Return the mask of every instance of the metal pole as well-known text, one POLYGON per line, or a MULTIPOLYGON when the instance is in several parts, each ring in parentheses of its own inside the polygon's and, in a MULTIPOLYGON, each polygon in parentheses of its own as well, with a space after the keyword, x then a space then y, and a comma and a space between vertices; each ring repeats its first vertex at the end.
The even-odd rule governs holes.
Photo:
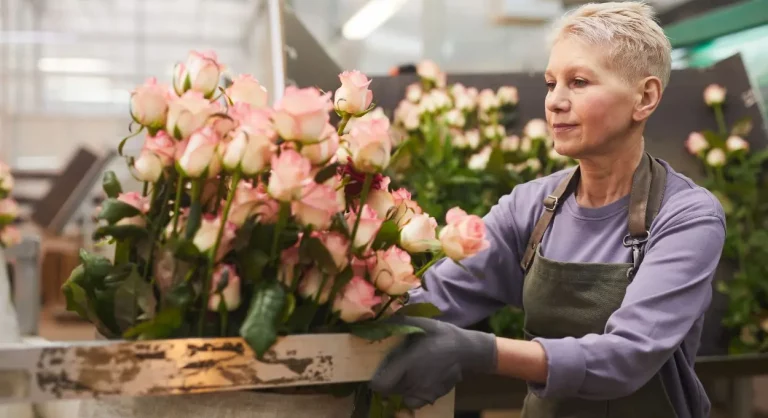
POLYGON ((278 100, 282 97, 285 87, 285 60, 283 24, 282 13, 282 0, 268 0, 268 5, 270 50, 272 69, 272 78, 273 82, 272 95, 274 101, 278 100))

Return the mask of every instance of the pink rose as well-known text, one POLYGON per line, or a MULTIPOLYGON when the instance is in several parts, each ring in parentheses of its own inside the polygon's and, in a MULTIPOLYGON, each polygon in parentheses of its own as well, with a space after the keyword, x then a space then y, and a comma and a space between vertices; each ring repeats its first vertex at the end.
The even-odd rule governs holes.
POLYGON ((301 154, 308 159, 314 165, 323 165, 328 163, 331 158, 335 155, 339 147, 340 141, 338 134, 332 125, 328 124, 325 129, 322 140, 319 142, 302 145, 301 154))
POLYGON ((382 171, 388 166, 391 155, 391 139, 389 129, 389 121, 380 119, 374 119, 365 121, 359 121, 349 133, 350 148, 354 165, 356 170, 366 173, 376 173, 382 171))
POLYGON ((525 126, 523 132, 524 136, 531 139, 542 139, 547 138, 549 134, 547 122, 542 119, 536 118, 530 120, 525 126))
POLYGON ((400 244, 402 248, 412 253, 416 253, 425 252, 433 248, 436 244, 436 233, 437 223, 435 219, 426 214, 416 214, 403 226, 400 232, 400 244))
POLYGON ((218 62, 216 53, 212 51, 201 52, 195 51, 191 51, 186 62, 177 64, 174 70, 174 78, 173 82, 176 93, 181 95, 190 90, 199 92, 207 98, 211 98, 218 88, 220 76, 223 66, 218 62))
POLYGON ((439 237, 443 250, 447 256, 457 262, 462 260, 488 248, 490 244, 485 238, 486 232, 484 222, 479 216, 473 215, 469 215, 458 207, 449 210, 446 215, 446 219, 447 225, 441 231, 439 237))
POLYGON ((279 203, 270 197, 261 183, 256 187, 247 182, 240 182, 234 195, 231 210, 227 220, 239 227, 243 225, 248 218, 258 214, 258 222, 262 224, 273 224, 277 222, 279 211, 279 203))
POLYGON ((231 172, 239 170, 246 176, 250 177, 255 175, 267 168, 276 147, 272 137, 266 135, 262 132, 249 132, 244 128, 241 127, 236 130, 231 141, 221 148, 221 158, 223 167, 231 172))
MULTIPOLYGON (((367 252, 369 248, 376 236, 384 220, 378 218, 377 214, 369 205, 364 205, 360 219, 359 225, 353 240, 354 249, 359 249, 363 248, 363 252, 367 252)), ((356 212, 349 212, 346 217, 347 223, 351 231, 356 221, 357 217, 356 212)))
POLYGON ((227 311, 232 311, 238 308, 241 303, 241 280, 234 267, 230 265, 222 264, 217 267, 213 273, 211 289, 211 293, 209 297, 208 309, 211 311, 218 311, 222 298, 227 311), (220 286, 226 274, 227 282, 219 294, 216 291, 220 286))
POLYGON ((351 265, 353 273, 353 276, 366 277, 375 265, 376 259, 374 254, 374 256, 361 259, 355 256, 352 257, 351 265))
POLYGON ((446 80, 446 74, 442 72, 438 65, 434 61, 428 60, 424 60, 418 64, 416 69, 417 73, 421 78, 434 82, 437 87, 441 87, 445 86, 446 80))
POLYGON ((298 244, 282 251, 280 264, 278 268, 278 280, 284 284, 287 288, 292 288, 296 273, 296 268, 300 261, 298 244))
POLYGON ((392 192, 392 194, 397 211, 393 218, 397 222, 398 226, 402 228, 414 215, 421 214, 423 211, 418 204, 418 203, 412 200, 410 192, 405 187, 392 192))
MULTIPOLYGON (((204 214, 199 228, 196 232, 193 238, 193 243, 202 254, 212 250, 215 244, 219 229, 221 225, 221 218, 211 214, 204 214)), ((228 222, 224 229, 222 237, 216 256, 217 261, 224 257, 231 248, 231 244, 235 237, 236 227, 233 223, 228 222)))
POLYGON ((316 142, 320 139, 330 119, 329 111, 333 108, 330 99, 330 93, 323 94, 316 88, 299 89, 290 85, 285 91, 284 95, 275 105, 274 123, 279 135, 285 140, 290 141, 295 140, 303 142, 316 142))
POLYGON ((345 71, 339 75, 342 86, 336 90, 334 102, 335 108, 339 111, 354 115, 364 112, 371 105, 372 99, 372 91, 368 89, 371 82, 364 74, 357 70, 353 71, 345 71))
POLYGON ((368 195, 366 205, 370 206, 377 214, 378 218, 386 220, 390 210, 395 207, 395 201, 393 196, 387 190, 371 190, 368 195))
POLYGON ((303 157, 293 149, 286 149, 278 155, 274 155, 271 160, 272 172, 269 180, 268 189, 269 194, 274 198, 283 202, 289 202, 301 198, 304 186, 312 182, 311 171, 312 167, 310 161, 303 157))
POLYGON ((145 182, 153 183, 158 181, 163 171, 163 164, 161 159, 154 153, 148 150, 143 150, 138 157, 133 163, 134 170, 136 179, 145 182))
POLYGON ((731 152, 743 150, 749 150, 749 143, 745 140, 739 136, 735 135, 731 135, 726 142, 726 149, 731 152))
POLYGON ((412 83, 406 87, 406 100, 413 103, 418 103, 422 97, 423 91, 421 85, 418 83, 412 83))
POLYGON ((685 146, 688 152, 693 155, 697 155, 703 152, 709 148, 709 144, 707 140, 704 135, 698 132, 692 132, 689 136, 685 142, 685 146))
POLYGON ((22 237, 20 231, 14 225, 8 225, 0 230, 0 244, 2 244, 3 248, 8 248, 14 246, 18 244, 22 241, 22 237))
POLYGON ((344 322, 352 323, 375 317, 375 313, 372 308, 381 302, 381 297, 375 295, 375 289, 373 285, 361 277, 357 276, 352 278, 342 290, 334 302, 333 307, 334 311, 339 313, 340 317, 344 322))
POLYGON ((307 271, 301 279, 298 288, 299 295, 306 299, 317 300, 318 305, 327 303, 334 283, 333 277, 326 275, 320 271, 316 266, 307 271))
POLYGON ((132 92, 130 102, 130 112, 133 120, 143 126, 153 129, 158 129, 165 126, 169 107, 170 94, 168 86, 158 84, 156 79, 153 77, 146 80, 144 85, 140 86, 132 92))
POLYGON ((373 281, 377 289, 389 295, 400 295, 420 285, 420 279, 415 275, 410 255, 406 252, 396 246, 392 246, 387 251, 376 251, 376 263, 371 272, 373 281))
POLYGON ((226 94, 233 103, 246 103, 254 107, 263 107, 267 106, 268 98, 267 90, 250 74, 242 74, 233 79, 233 84, 226 89, 226 94))
POLYGON ((713 106, 718 105, 724 103, 727 90, 723 87, 717 84, 709 84, 705 89, 703 95, 705 103, 709 106, 713 106))
POLYGON ((0 191, 6 194, 10 193, 13 188, 14 184, 14 179, 10 169, 6 164, 0 162, 0 191))
POLYGON ((180 140, 188 138, 194 132, 202 127, 206 125, 207 120, 216 110, 216 106, 211 103, 198 92, 190 91, 181 96, 170 101, 166 129, 171 135, 180 140))
POLYGON ((151 151, 153 153, 160 159, 163 166, 167 167, 173 164, 176 151, 177 142, 164 131, 158 131, 155 136, 147 136, 143 146, 143 150, 151 151))
POLYGON ((348 263, 349 241, 345 236, 337 232, 325 232, 313 231, 312 236, 319 239, 327 249, 334 261, 334 263, 338 271, 340 271, 347 267, 348 263))
POLYGON ((181 169, 184 175, 191 178, 199 178, 204 177, 213 178, 220 172, 220 164, 217 155, 217 149, 221 141, 220 138, 211 127, 206 127, 192 134, 177 164, 181 169))
POLYGON ((491 111, 497 109, 501 106, 501 102, 494 91, 490 89, 483 89, 479 94, 478 101, 478 105, 480 110, 484 112, 491 111))
POLYGON ((230 108, 229 115, 238 123, 241 128, 250 133, 260 133, 274 139, 277 135, 271 119, 273 114, 269 108, 256 108, 244 103, 238 103, 230 108))
POLYGON ((515 105, 519 102, 518 92, 517 88, 513 86, 501 86, 496 93, 501 105, 515 105))
POLYGON ((332 187, 325 185, 312 182, 304 186, 303 192, 300 199, 292 202, 292 212, 300 224, 307 226, 312 226, 316 229, 328 229, 331 225, 333 215, 345 209, 336 199, 336 190, 332 187))
MULTIPOLYGON (((140 212, 140 214, 132 217, 122 219, 116 224, 121 225, 133 225, 143 227, 146 225, 146 220, 144 216, 149 212, 151 202, 149 197, 144 197, 138 192, 127 192, 118 194, 117 200, 135 208, 140 212)), ((0 205, 3 203, 0 200, 0 205)))
POLYGON ((727 160, 727 156, 723 150, 719 148, 712 148, 707 154, 705 160, 708 165, 714 167, 720 167, 724 165, 727 160))
POLYGON ((402 126, 409 131, 414 131, 418 129, 421 122, 419 109, 417 105, 408 101, 402 100, 394 111, 394 122, 402 126))

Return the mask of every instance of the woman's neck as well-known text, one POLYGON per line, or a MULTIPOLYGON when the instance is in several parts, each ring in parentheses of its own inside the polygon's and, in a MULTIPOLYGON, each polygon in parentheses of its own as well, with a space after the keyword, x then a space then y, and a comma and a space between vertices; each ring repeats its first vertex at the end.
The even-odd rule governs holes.
POLYGON ((595 208, 607 205, 622 198, 630 192, 634 173, 644 154, 644 141, 631 141, 636 145, 622 148, 620 152, 602 156, 586 158, 579 161, 581 176, 576 195, 577 203, 581 206, 595 208))

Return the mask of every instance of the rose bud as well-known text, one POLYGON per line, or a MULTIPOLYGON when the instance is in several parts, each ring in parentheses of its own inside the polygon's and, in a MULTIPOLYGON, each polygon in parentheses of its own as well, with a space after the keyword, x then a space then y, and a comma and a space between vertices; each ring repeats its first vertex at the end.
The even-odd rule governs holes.
POLYGON ((376 251, 376 263, 372 269, 371 276, 376 288, 385 293, 394 296, 401 295, 421 284, 420 279, 415 275, 410 255, 406 252, 396 246, 392 246, 387 251, 376 251))
POLYGON ((371 82, 364 74, 357 70, 353 71, 344 71, 339 76, 342 86, 335 91, 334 104, 337 111, 354 115, 360 114, 368 109, 372 101, 372 91, 368 89, 371 82))
POLYGON ((229 98, 234 104, 241 103, 246 103, 255 108, 258 108, 267 106, 268 98, 267 90, 252 75, 246 74, 242 74, 234 78, 232 85, 227 88, 225 92, 229 98))
POLYGON ((436 246, 436 233, 437 223, 435 219, 426 214, 415 214, 403 227, 400 232, 400 244, 402 248, 411 253, 419 253, 428 251, 436 246))
POLYGON ((349 135, 350 146, 352 153, 353 164, 357 170, 366 173, 376 173, 382 171, 388 166, 391 156, 391 139, 389 131, 389 122, 385 120, 370 120, 368 121, 356 123, 349 135))
POLYGON ((150 202, 149 197, 144 197, 138 192, 126 192, 118 195, 117 200, 136 208, 141 214, 128 218, 124 218, 117 222, 117 225, 134 225, 140 227, 146 226, 146 220, 144 216, 149 212, 150 206, 150 202))
POLYGON ((749 143, 745 140, 739 136, 735 135, 731 135, 726 142, 726 149, 731 152, 743 150, 749 150, 749 143))
POLYGON ((452 208, 447 212, 446 217, 447 225, 441 231, 439 237, 443 250, 449 258, 457 262, 462 260, 488 248, 490 244, 485 238, 486 232, 484 222, 479 216, 473 215, 469 215, 459 208, 452 208))
POLYGON ((509 86, 501 86, 497 92, 497 96, 502 106, 509 105, 513 106, 517 104, 519 100, 517 87, 509 86))
POLYGON ((151 129, 159 129, 165 126, 169 107, 170 94, 168 86, 158 84, 156 79, 153 77, 147 80, 144 85, 140 86, 132 92, 130 102, 130 112, 133 120, 141 125, 151 129))
MULTIPOLYGON (((216 240, 221 223, 221 218, 211 214, 205 214, 198 229, 193 238, 193 243, 200 253, 205 253, 212 250, 216 240)), ((233 223, 227 221, 219 246, 216 256, 217 261, 224 257, 231 248, 232 241, 235 237, 236 227, 233 223)))
POLYGON ((317 166, 327 164, 331 158, 335 155, 339 148, 340 142, 339 136, 332 125, 328 124, 323 135, 323 139, 319 142, 304 145, 301 150, 301 155, 308 159, 312 164, 317 166))
POLYGON ((347 257, 350 243, 346 237, 340 233, 331 231, 332 232, 325 231, 321 232, 317 231, 312 231, 312 237, 318 238, 324 245, 330 254, 338 271, 340 271, 347 267, 348 263, 348 259, 347 257))
POLYGON ((216 54, 212 51, 205 52, 191 51, 186 62, 177 64, 174 71, 174 78, 173 82, 176 93, 180 96, 190 90, 200 92, 204 97, 209 98, 213 96, 219 85, 220 76, 223 66, 218 62, 216 54))
POLYGON ((276 130, 283 139, 289 141, 294 140, 307 143, 316 142, 323 137, 324 130, 330 119, 329 111, 333 109, 330 93, 322 94, 317 88, 310 88, 300 89, 289 85, 285 91, 284 95, 275 105, 275 111, 273 118, 276 130))
POLYGON ((707 153, 706 158, 706 163, 713 167, 719 167, 724 165, 726 161, 726 154, 722 149, 718 148, 714 148, 707 153))
POLYGON ((235 311, 241 304, 241 280, 233 266, 222 264, 217 267, 213 274, 211 289, 211 293, 209 298, 208 309, 211 311, 218 311, 220 305, 223 299, 225 307, 227 311, 235 311), (226 284, 220 293, 216 291, 221 287, 226 275, 226 284))
POLYGON ((332 288, 333 288, 334 278, 329 276, 326 276, 324 285, 323 282, 323 274, 317 267, 313 267, 306 272, 301 279, 298 288, 298 292, 300 296, 306 299, 317 300, 317 304, 324 304, 328 302, 332 288))
POLYGON ((158 181, 163 171, 163 164, 160 158, 154 153, 145 149, 133 163, 134 173, 135 178, 140 181, 154 183, 158 181))
POLYGON ((333 310, 339 313, 340 318, 345 322, 351 323, 375 317, 373 307, 381 303, 381 298, 375 294, 375 289, 372 284, 357 275, 350 280, 337 297, 333 304, 333 310))
MULTIPOLYGON (((363 249, 362 252, 367 252, 370 246, 378 233, 383 221, 377 217, 377 214, 370 206, 366 205, 363 208, 358 228, 353 240, 354 249, 363 249)), ((347 223, 352 229, 356 221, 358 215, 354 212, 349 212, 346 217, 347 223)))
POLYGON ((541 119, 536 118, 530 120, 525 126, 523 132, 524 136, 531 139, 543 139, 549 136, 547 123, 541 119))
POLYGON ((143 146, 143 150, 151 151, 153 153, 161 160, 161 164, 165 167, 171 166, 173 164, 176 151, 177 142, 164 131, 159 131, 155 136, 147 136, 143 146))
POLYGON ((272 156, 271 165, 272 170, 267 189, 269 193, 274 199, 284 202, 289 202, 301 198, 304 186, 312 182, 311 169, 312 167, 310 161, 303 157, 293 149, 286 149, 278 155, 272 156))
POLYGON ((292 213, 300 224, 306 226, 312 226, 316 229, 322 230, 327 229, 331 226, 333 216, 345 208, 336 200, 336 191, 333 187, 312 182, 304 186, 304 188, 301 198, 292 202, 292 213))
POLYGON ((216 112, 216 107, 198 92, 191 91, 178 98, 171 100, 170 104, 166 126, 166 130, 177 139, 182 140, 188 138, 191 134, 205 125, 209 116, 216 112))
POLYGON ((703 95, 705 103, 709 106, 719 105, 724 103, 727 90, 723 87, 717 84, 709 84, 705 89, 703 95))
POLYGON ((248 132, 248 129, 240 128, 234 132, 233 139, 220 149, 223 150, 221 159, 223 167, 231 172, 239 170, 245 175, 250 177, 255 175, 267 168, 276 146, 273 141, 273 138, 262 132, 248 132))
POLYGON ((211 127, 205 127, 193 134, 190 138, 178 162, 178 166, 182 170, 182 174, 191 178, 214 177, 218 174, 220 167, 217 155, 217 148, 220 142, 220 138, 211 127))

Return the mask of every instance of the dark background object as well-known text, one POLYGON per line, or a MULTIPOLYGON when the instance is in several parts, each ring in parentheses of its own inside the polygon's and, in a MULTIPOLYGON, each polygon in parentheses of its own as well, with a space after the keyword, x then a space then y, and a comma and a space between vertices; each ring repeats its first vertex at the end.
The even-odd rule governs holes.
POLYGON ((729 6, 744 1, 742 0, 688 0, 688 1, 667 10, 658 14, 659 23, 663 26, 670 24, 676 23, 683 20, 704 14, 720 7, 729 6))
MULTIPOLYGON (((684 148, 684 142, 692 131, 707 130, 716 130, 716 123, 711 109, 703 103, 703 90, 708 84, 717 83, 727 88, 727 101, 724 109, 726 122, 730 125, 746 116, 751 117, 754 127, 747 139, 754 150, 768 146, 765 124, 757 104, 741 56, 735 55, 709 68, 675 70, 659 107, 649 121, 646 130, 646 146, 650 153, 669 162, 677 171, 695 180, 701 179, 702 173, 699 160, 689 155, 684 148)), ((533 118, 543 118, 546 89, 542 73, 468 74, 448 76, 448 84, 459 82, 467 86, 496 89, 504 85, 512 85, 518 88, 520 101, 519 112, 519 123, 512 131, 519 134, 525 122, 533 118)), ((699 355, 711 355, 726 354, 730 334, 720 325, 727 306, 727 297, 713 289, 713 300, 706 317, 699 355)), ((374 77, 371 85, 375 102, 390 115, 405 94, 406 86, 418 80, 414 74, 392 77, 374 77)), ((721 266, 716 279, 724 279, 729 277, 727 266, 721 266)))

